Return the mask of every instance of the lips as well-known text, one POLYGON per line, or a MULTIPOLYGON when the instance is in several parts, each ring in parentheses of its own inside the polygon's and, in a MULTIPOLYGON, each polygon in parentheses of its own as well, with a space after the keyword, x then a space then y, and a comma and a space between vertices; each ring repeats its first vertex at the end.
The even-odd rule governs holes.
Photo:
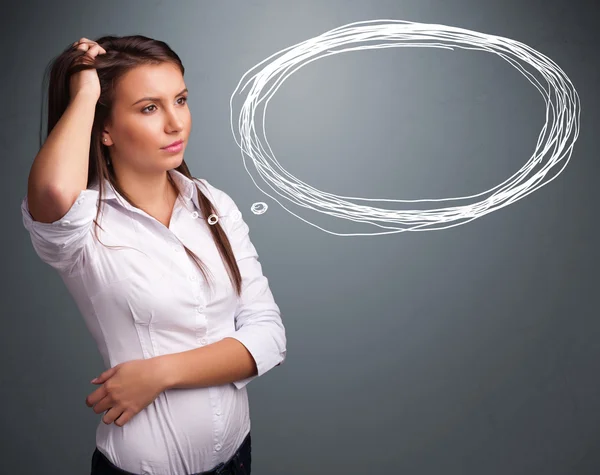
POLYGON ((163 149, 164 149, 180 145, 182 142, 183 144, 183 140, 179 140, 177 141, 172 143, 164 147, 160 147, 163 149))

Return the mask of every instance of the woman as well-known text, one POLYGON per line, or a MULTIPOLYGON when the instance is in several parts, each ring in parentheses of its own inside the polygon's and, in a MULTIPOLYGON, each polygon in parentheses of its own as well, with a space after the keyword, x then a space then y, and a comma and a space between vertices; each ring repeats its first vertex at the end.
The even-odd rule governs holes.
POLYGON ((285 360, 286 339, 280 313, 249 237, 249 229, 231 197, 205 180, 192 177, 183 157, 192 127, 183 64, 166 43, 141 36, 105 36, 93 42, 83 37, 54 60, 50 74, 48 136, 31 166, 27 194, 22 203, 23 220, 39 258, 57 270, 82 314, 108 369, 93 382, 99 385, 85 401, 98 414, 105 412, 96 432, 96 447, 92 459, 92 474, 145 474, 164 475, 210 473, 250 474, 250 424, 246 384, 285 360))

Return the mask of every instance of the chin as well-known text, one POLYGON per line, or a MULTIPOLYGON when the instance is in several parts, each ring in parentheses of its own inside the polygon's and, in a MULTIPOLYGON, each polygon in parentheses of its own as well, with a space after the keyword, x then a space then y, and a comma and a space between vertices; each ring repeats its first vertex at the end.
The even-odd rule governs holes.
POLYGON ((183 160, 183 153, 182 153, 178 155, 171 158, 173 159, 169 160, 170 164, 171 164, 170 169, 176 168, 180 166, 182 164, 183 160))

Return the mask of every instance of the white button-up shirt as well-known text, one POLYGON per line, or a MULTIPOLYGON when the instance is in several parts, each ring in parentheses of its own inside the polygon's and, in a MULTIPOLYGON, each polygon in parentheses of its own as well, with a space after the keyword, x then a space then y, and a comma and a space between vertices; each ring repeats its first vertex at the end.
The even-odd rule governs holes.
MULTIPOLYGON (((260 376, 285 360, 286 337, 280 314, 259 261, 257 252, 249 238, 249 229, 232 198, 203 179, 190 179, 173 168, 169 173, 183 194, 176 202, 168 228, 149 214, 132 206, 105 179, 103 212, 98 221, 103 229, 96 229, 101 243, 94 237, 94 224, 99 196, 97 183, 82 191, 67 213, 52 224, 32 220, 26 195, 21 206, 24 226, 29 231, 34 248, 40 259, 57 270, 77 305, 108 369, 122 362, 189 350, 232 337, 242 342, 255 359, 260 376), (242 294, 238 299, 211 234, 207 220, 201 219, 196 183, 215 206, 219 221, 230 241, 242 276, 242 294), (182 242, 207 266, 212 289, 208 288, 199 269, 183 247, 182 242)), ((255 376, 229 384, 205 388, 174 388, 166 390, 122 427, 100 421, 96 433, 96 446, 114 464, 126 471, 159 475, 190 474, 209 470, 232 456, 250 430, 250 421, 246 386, 255 376)))

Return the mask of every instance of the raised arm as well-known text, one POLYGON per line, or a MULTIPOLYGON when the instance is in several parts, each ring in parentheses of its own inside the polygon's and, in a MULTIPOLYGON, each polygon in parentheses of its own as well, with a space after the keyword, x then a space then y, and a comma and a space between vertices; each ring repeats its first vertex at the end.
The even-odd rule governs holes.
MULTIPOLYGON (((62 217, 70 209, 80 192, 87 188, 88 170, 91 135, 95 112, 95 107, 100 94, 100 85, 96 69, 87 69, 74 74, 70 79, 70 97, 68 106, 48 136, 35 158, 30 170, 28 181, 28 201, 30 214, 34 220, 45 223, 51 223, 62 217)), ((88 52, 85 54, 93 58, 99 53, 105 52, 103 48, 89 40, 79 44, 78 48, 88 52)))

